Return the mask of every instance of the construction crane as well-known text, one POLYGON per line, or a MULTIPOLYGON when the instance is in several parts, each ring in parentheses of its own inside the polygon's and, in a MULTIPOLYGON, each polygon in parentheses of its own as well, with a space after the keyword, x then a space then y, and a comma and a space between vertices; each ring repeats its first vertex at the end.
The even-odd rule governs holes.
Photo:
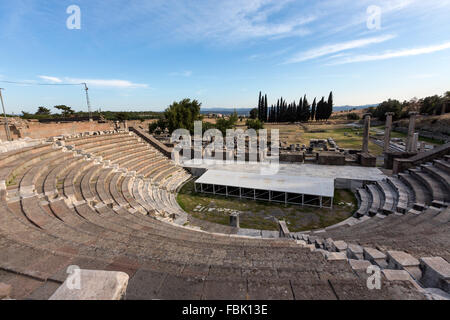
POLYGON ((88 108, 89 116, 89 121, 92 122, 93 120, 92 116, 92 112, 89 98, 88 91, 89 90, 87 84, 88 83, 81 83, 83 84, 85 88, 87 104, 88 108))
POLYGON ((10 132, 8 120, 5 109, 2 93, 3 88, 0 88, 0 98, 2 106, 4 117, 5 125, 5 129, 8 141, 12 141, 10 132))

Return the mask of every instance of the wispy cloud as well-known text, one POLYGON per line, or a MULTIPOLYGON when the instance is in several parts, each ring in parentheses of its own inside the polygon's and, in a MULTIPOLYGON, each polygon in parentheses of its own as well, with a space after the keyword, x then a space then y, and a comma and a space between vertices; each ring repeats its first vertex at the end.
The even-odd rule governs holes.
POLYGON ((38 77, 48 82, 55 83, 61 83, 64 82, 60 79, 56 77, 41 75, 38 77))
POLYGON ((396 37, 395 35, 383 35, 383 36, 361 39, 338 43, 327 45, 296 54, 285 62, 285 64, 297 63, 306 61, 318 58, 348 50, 353 49, 365 47, 370 45, 384 42, 392 39, 396 37))
POLYGON ((188 77, 192 76, 193 72, 188 70, 180 72, 173 72, 169 73, 170 76, 179 77, 188 77))
POLYGON ((54 84, 63 83, 76 84, 85 83, 89 86, 101 87, 110 88, 148 88, 148 85, 146 84, 133 83, 133 82, 127 80, 111 79, 90 79, 74 78, 66 77, 61 79, 57 77, 51 76, 42 75, 38 77, 50 83, 56 83, 54 84))
MULTIPOLYGON (((298 10, 292 10, 292 6, 298 7, 298 3, 294 0, 206 0, 190 1, 166 0, 164 1, 150 1, 144 5, 139 1, 139 5, 131 4, 125 9, 121 6, 121 20, 138 21, 141 16, 152 14, 152 20, 142 19, 142 24, 151 25, 167 38, 172 40, 189 40, 202 41, 207 40, 216 44, 240 43, 247 40, 264 39, 276 39, 309 34, 306 26, 318 18, 312 13, 302 12, 298 10)), ((135 25, 142 29, 141 22, 135 25)))
POLYGON ((450 41, 442 44, 418 48, 397 50, 398 51, 390 51, 383 53, 379 54, 363 55, 352 56, 335 62, 330 63, 330 65, 336 65, 352 63, 363 62, 384 60, 396 58, 407 57, 428 54, 449 49, 450 49, 450 41))

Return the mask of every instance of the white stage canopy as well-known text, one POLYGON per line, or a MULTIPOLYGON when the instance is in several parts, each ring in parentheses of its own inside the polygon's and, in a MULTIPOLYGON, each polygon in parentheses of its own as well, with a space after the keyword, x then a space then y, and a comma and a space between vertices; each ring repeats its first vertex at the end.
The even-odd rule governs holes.
POLYGON ((209 170, 197 180, 196 184, 212 185, 262 190, 298 194, 334 198, 334 179, 330 178, 290 175, 262 175, 254 173, 247 173, 238 171, 234 172, 229 170, 209 170))

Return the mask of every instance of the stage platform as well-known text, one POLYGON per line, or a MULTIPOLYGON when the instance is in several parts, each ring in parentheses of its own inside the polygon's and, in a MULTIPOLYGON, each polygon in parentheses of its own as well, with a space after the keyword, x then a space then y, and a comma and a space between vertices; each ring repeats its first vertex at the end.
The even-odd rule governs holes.
POLYGON ((256 173, 239 171, 221 170, 209 170, 195 182, 196 191, 206 193, 235 197, 299 205, 331 208, 334 196, 334 179, 330 178, 279 174, 269 175, 263 175, 256 173))

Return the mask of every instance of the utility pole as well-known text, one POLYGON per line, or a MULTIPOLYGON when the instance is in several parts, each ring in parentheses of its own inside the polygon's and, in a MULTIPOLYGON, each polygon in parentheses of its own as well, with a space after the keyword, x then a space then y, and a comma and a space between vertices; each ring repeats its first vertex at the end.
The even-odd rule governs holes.
POLYGON ((10 132, 9 128, 8 117, 7 119, 4 103, 2 93, 3 88, 0 88, 0 98, 3 110, 5 125, 5 130, 7 137, 8 141, 12 141, 10 132))
POLYGON ((89 98, 88 91, 89 90, 86 83, 83 83, 83 84, 85 87, 86 97, 88 109, 89 115, 89 121, 91 122, 93 121, 91 107, 89 98))

